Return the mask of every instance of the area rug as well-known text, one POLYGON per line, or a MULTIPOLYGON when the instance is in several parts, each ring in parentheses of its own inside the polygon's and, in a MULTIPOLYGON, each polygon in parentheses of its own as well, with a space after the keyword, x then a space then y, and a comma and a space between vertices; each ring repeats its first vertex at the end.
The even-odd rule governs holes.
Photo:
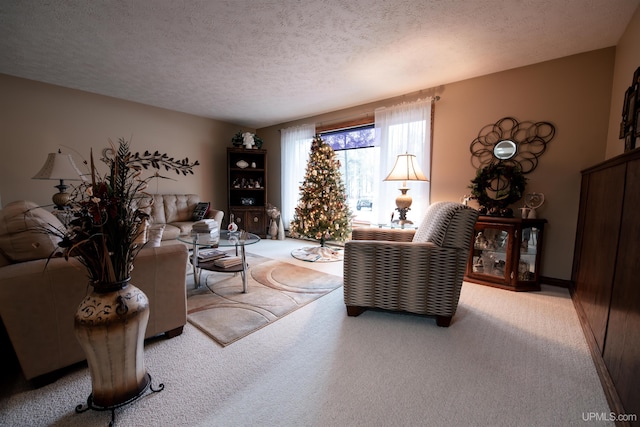
POLYGON ((268 260, 251 266, 248 275, 248 293, 242 293, 242 278, 240 274, 233 276, 212 275, 206 278, 206 286, 191 294, 187 300, 188 314, 188 321, 208 335, 222 346, 226 346, 270 324, 303 306, 342 286, 343 278, 314 270, 275 260, 268 260))

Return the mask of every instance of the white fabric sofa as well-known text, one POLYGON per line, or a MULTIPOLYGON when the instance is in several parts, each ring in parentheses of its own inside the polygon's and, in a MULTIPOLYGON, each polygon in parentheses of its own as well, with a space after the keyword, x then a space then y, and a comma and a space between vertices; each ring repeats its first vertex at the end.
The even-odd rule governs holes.
MULTIPOLYGON (((90 290, 86 271, 79 261, 72 259, 68 261, 61 257, 48 258, 56 250, 58 241, 54 236, 33 230, 49 225, 63 227, 58 218, 48 211, 31 202, 19 201, 7 204, 0 212, 0 316, 26 379, 32 379, 84 360, 85 356, 75 337, 74 318, 77 307, 90 290)), ((186 278, 188 262, 188 247, 174 240, 181 234, 189 235, 192 223, 191 216, 199 198, 195 195, 164 195, 154 196, 154 204, 147 210, 152 224, 167 225, 160 247, 144 247, 135 259, 131 283, 142 290, 149 298, 150 314, 145 337, 150 337, 162 334, 172 337, 180 334, 186 322, 186 278)), ((221 223, 224 212, 213 210, 209 215, 221 223)))
MULTIPOLYGON (((191 194, 164 194, 149 196, 138 200, 138 206, 141 206, 142 211, 150 215, 150 226, 159 225, 166 225, 162 234, 162 241, 165 242, 177 239, 180 236, 186 236, 190 234, 192 227, 195 222, 193 218, 193 213, 196 206, 201 201, 199 195, 191 194)), ((216 220, 221 227, 224 215, 223 211, 211 208, 205 218, 216 220)))

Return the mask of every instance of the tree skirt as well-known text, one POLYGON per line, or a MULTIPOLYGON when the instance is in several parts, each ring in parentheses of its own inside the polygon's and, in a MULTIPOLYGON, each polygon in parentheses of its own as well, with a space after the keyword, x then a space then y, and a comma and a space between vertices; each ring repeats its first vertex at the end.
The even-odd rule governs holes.
POLYGON ((343 250, 339 249, 334 249, 324 246, 316 246, 314 247, 306 247, 293 250, 290 254, 295 258, 303 261, 314 262, 328 262, 343 261, 343 250))

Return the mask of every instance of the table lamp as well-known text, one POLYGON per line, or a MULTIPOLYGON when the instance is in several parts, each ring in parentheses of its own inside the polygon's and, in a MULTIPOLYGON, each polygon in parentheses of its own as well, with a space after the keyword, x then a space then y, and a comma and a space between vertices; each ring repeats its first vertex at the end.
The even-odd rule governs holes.
POLYGON ((409 224, 413 222, 406 219, 406 215, 412 203, 412 197, 407 194, 408 188, 406 184, 407 181, 429 181, 421 170, 414 155, 406 153, 398 156, 392 170, 383 181, 403 181, 403 185, 398 189, 402 192, 396 199, 396 209, 400 214, 398 222, 400 225, 409 224))
POLYGON ((56 209, 63 210, 68 206, 70 199, 70 194, 66 192, 67 187, 63 180, 85 181, 86 179, 82 174, 75 164, 71 155, 67 154, 62 154, 59 149, 57 153, 49 153, 45 163, 41 169, 32 179, 59 180, 59 184, 55 186, 60 191, 53 195, 52 199, 56 209))

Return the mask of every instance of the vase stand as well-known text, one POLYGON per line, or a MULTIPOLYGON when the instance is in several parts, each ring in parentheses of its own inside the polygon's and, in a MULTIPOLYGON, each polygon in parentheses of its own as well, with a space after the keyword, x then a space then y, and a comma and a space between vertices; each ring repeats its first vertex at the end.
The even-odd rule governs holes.
POLYGON ((83 413, 89 410, 102 411, 111 411, 111 420, 108 427, 113 427, 115 423, 115 409, 125 406, 134 402, 145 395, 149 390, 153 393, 161 392, 164 388, 164 384, 160 383, 157 389, 153 387, 150 374, 146 373, 145 375, 146 379, 146 384, 138 394, 131 398, 123 402, 110 406, 104 406, 96 405, 93 401, 93 394, 90 394, 87 400, 86 404, 79 404, 75 409, 75 413, 83 413))

